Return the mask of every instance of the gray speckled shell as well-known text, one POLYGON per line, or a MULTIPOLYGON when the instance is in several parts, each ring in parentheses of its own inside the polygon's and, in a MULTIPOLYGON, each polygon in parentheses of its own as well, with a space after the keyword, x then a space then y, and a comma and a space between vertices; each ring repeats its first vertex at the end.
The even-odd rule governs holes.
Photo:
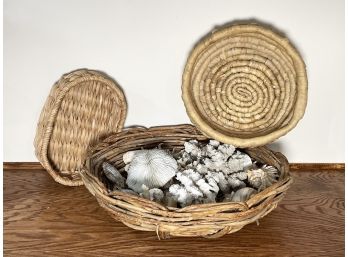
POLYGON ((121 189, 125 187, 125 179, 115 167, 110 164, 106 162, 104 162, 102 166, 103 168, 104 173, 109 180, 114 183, 115 183, 114 188, 115 189, 121 189))
POLYGON ((245 187, 243 188, 242 188, 233 193, 231 200, 231 201, 236 202, 244 202, 251 198, 251 196, 257 193, 258 192, 254 189, 249 187, 245 187))

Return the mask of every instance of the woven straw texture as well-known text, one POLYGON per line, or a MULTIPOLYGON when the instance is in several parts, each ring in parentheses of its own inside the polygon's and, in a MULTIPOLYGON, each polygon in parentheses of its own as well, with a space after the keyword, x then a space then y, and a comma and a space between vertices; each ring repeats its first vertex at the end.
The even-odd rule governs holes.
POLYGON ((73 186, 82 185, 82 181, 78 172, 82 167, 85 160, 87 147, 97 141, 99 137, 107 136, 111 133, 120 131, 123 127, 125 119, 127 106, 123 93, 116 83, 105 75, 99 72, 90 70, 82 69, 70 73, 63 76, 52 88, 41 113, 38 124, 34 143, 36 156, 52 177, 58 182, 65 185, 73 186))
POLYGON ((214 238, 238 231, 244 226, 252 222, 256 222, 274 209, 282 198, 292 182, 289 172, 288 162, 282 154, 273 152, 264 147, 243 150, 257 160, 274 166, 280 170, 281 174, 279 181, 263 191, 255 195, 246 202, 229 202, 193 205, 183 208, 168 208, 157 203, 143 198, 118 191, 112 191, 112 187, 102 172, 102 163, 106 161, 114 165, 122 172, 124 168, 122 157, 125 152, 136 149, 157 147, 160 143, 163 149, 181 150, 185 141, 195 139, 202 141, 208 140, 193 125, 178 125, 148 128, 131 128, 111 136, 91 148, 87 157, 86 166, 81 172, 81 176, 87 189, 95 196, 101 206, 107 210, 115 219, 134 229, 146 231, 155 231, 160 239, 172 236, 185 236, 189 237, 200 236, 214 238))
POLYGON ((282 136, 295 127, 299 120, 303 117, 307 101, 307 79, 305 65, 299 54, 286 39, 270 30, 258 25, 233 25, 214 32, 198 43, 189 56, 183 76, 182 95, 188 114, 191 120, 204 134, 219 141, 241 147, 253 147, 267 144, 282 136))

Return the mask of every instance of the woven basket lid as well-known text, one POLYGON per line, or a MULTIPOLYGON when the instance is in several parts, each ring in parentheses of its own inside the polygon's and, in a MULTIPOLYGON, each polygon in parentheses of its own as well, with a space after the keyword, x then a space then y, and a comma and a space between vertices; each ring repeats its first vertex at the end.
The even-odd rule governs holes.
POLYGON ((63 185, 75 186, 83 184, 78 171, 84 166, 86 152, 89 145, 93 144, 100 138, 106 136, 111 133, 118 132, 123 128, 125 120, 127 108, 125 97, 121 89, 113 80, 103 73, 85 69, 80 69, 64 75, 60 79, 52 88, 44 106, 42 110, 38 124, 34 143, 36 156, 44 167, 55 180, 63 185))
POLYGON ((305 65, 299 54, 287 39, 264 27, 250 24, 246 25, 235 25, 215 31, 196 45, 188 58, 183 76, 182 95, 187 112, 192 122, 206 135, 219 141, 241 147, 254 147, 267 144, 284 135, 297 125, 299 120, 303 117, 307 101, 307 79, 305 65))

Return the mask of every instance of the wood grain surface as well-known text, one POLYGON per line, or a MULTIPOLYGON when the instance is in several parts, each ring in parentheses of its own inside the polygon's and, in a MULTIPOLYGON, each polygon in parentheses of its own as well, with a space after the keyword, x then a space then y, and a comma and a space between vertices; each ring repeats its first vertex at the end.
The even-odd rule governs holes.
MULTIPOLYGON (((345 169, 345 164, 343 163, 290 163, 290 169, 293 171, 306 171, 310 170, 315 171, 344 171, 345 169)), ((4 162, 3 165, 4 170, 45 170, 39 162, 4 162)))
POLYGON ((58 184, 45 172, 40 170, 14 171, 4 171, 4 256, 159 256, 163 257, 172 256, 205 256, 209 257, 232 256, 344 256, 344 173, 335 171, 314 171, 292 172, 295 182, 278 208, 261 220, 259 226, 255 224, 248 225, 238 232, 221 238, 212 240, 200 238, 175 238, 159 241, 154 233, 135 231, 112 219, 99 205, 84 187, 66 187, 58 184))

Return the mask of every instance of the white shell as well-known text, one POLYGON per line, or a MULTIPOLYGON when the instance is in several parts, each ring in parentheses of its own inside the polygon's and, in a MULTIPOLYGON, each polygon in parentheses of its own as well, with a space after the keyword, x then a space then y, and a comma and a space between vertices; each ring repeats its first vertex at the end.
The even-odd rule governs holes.
POLYGON ((245 154, 238 151, 237 152, 236 154, 233 154, 228 163, 229 169, 230 167, 230 172, 236 172, 244 170, 252 166, 252 161, 250 157, 246 154, 245 154))
POLYGON ((159 203, 161 202, 164 197, 164 194, 162 190, 157 188, 152 188, 154 189, 150 189, 149 192, 150 199, 151 201, 155 201, 159 203))
POLYGON ((241 171, 239 172, 238 172, 231 174, 232 177, 237 178, 240 180, 247 180, 248 174, 246 171, 241 171))
POLYGON ((186 190, 184 186, 178 184, 174 184, 169 188, 169 192, 173 199, 172 198, 172 202, 173 200, 179 203, 183 207, 191 204, 194 199, 191 193, 190 193, 186 190))
POLYGON ((220 144, 220 142, 216 140, 211 140, 209 141, 209 145, 210 145, 214 147, 218 147, 220 144))
POLYGON ((258 169, 252 169, 247 171, 248 177, 248 182, 254 187, 258 189, 258 191, 261 191, 275 183, 278 176, 278 172, 276 168, 272 166, 270 166, 264 165, 262 168, 258 169))
POLYGON ((137 151, 130 151, 126 152, 123 156, 123 160, 125 164, 129 164, 133 159, 135 154, 137 151))
POLYGON ((235 151, 235 147, 233 145, 223 144, 221 145, 219 145, 218 150, 221 152, 227 157, 231 156, 235 151))
POLYGON ((102 166, 103 168, 104 173, 109 180, 114 183, 115 183, 114 188, 115 189, 120 189, 125 187, 125 179, 115 167, 110 164, 106 162, 104 162, 102 166))
POLYGON ((236 202, 244 202, 251 198, 251 196, 257 193, 258 192, 254 189, 249 187, 245 187, 243 188, 242 188, 233 193, 231 200, 231 201, 236 202))
POLYGON ((228 192, 230 192, 230 185, 226 178, 225 174, 221 172, 211 172, 210 174, 215 181, 217 182, 219 187, 222 192, 226 194, 228 192))
POLYGON ((193 156, 201 157, 200 156, 202 155, 202 151, 199 144, 197 140, 190 140, 189 142, 185 142, 184 145, 185 151, 193 156))
POLYGON ((169 154, 165 150, 157 149, 153 149, 149 150, 139 150, 135 153, 128 170, 128 175, 126 183, 130 188, 139 193, 143 192, 142 185, 146 185, 149 189, 154 188, 158 188, 163 186, 173 177, 174 177, 178 167, 176 160, 169 154))
POLYGON ((242 181, 235 177, 228 177, 228 179, 227 179, 229 184, 234 190, 242 188, 246 186, 246 184, 242 181))

